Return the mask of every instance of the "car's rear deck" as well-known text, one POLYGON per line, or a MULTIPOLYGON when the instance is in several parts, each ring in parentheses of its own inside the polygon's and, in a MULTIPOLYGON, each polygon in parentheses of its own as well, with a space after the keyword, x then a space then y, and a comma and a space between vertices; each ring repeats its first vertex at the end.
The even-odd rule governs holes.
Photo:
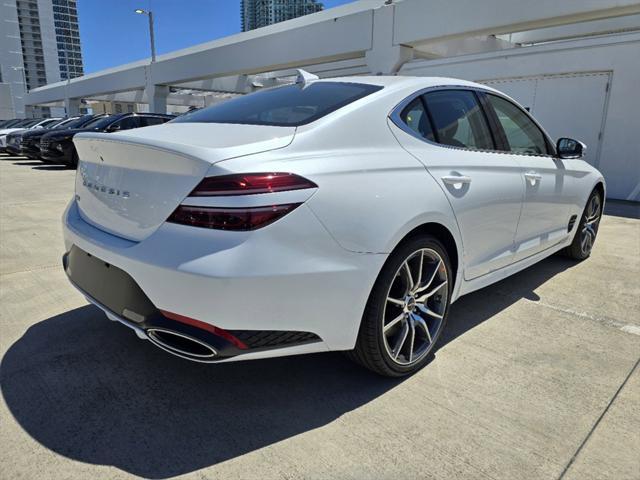
POLYGON ((511 278, 459 300, 453 307, 444 343, 426 369, 403 381, 378 377, 353 364, 337 353, 218 365, 194 364, 165 354, 120 325, 109 321, 67 282, 59 260, 63 252, 60 217, 73 192, 73 171, 29 160, 0 156, 0 346, 1 350, 0 461, 5 477, 121 478, 134 475, 158 479, 187 473, 208 478, 530 478, 543 479, 638 478, 640 474, 640 367, 640 223, 637 206, 609 204, 609 210, 622 209, 621 216, 605 215, 592 258, 577 265, 557 255, 511 278))

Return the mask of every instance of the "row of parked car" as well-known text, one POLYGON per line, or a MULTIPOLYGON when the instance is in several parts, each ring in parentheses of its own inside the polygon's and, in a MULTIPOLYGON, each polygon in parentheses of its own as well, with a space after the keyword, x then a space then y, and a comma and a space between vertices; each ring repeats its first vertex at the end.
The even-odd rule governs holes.
POLYGON ((111 115, 106 114, 94 115, 85 115, 63 118, 29 119, 16 119, 0 121, 0 151, 11 154, 25 156, 31 159, 37 159, 47 163, 63 164, 75 169, 78 163, 78 156, 72 140, 75 134, 83 132, 103 132, 107 133, 161 124, 175 117, 171 115, 150 113, 124 113, 111 115))

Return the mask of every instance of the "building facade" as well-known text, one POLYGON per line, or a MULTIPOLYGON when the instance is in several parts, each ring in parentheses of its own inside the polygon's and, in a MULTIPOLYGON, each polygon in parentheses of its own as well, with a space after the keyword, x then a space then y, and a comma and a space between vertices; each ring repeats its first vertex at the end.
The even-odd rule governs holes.
MULTIPOLYGON (((4 0, 0 6, 0 81, 0 118, 26 117, 23 99, 25 93, 34 88, 83 75, 83 65, 79 34, 76 0, 4 0)), ((39 107, 31 113, 37 116, 47 116, 51 113, 47 107, 39 107)))
POLYGON ((82 76, 84 72, 78 24, 78 18, 76 4, 76 0, 52 0, 57 52, 61 80, 82 76))
POLYGON ((241 13, 242 31, 248 31, 317 12, 323 10, 323 4, 315 0, 241 0, 241 13))
POLYGON ((130 113, 134 113, 139 111, 138 104, 131 102, 100 101, 94 101, 87 104, 93 114, 111 114, 130 113))

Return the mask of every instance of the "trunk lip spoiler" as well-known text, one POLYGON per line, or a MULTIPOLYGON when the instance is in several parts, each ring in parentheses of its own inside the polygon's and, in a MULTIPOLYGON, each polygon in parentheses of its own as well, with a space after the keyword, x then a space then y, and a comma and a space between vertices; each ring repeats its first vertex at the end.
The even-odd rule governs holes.
MULTIPOLYGON (((161 140, 127 134, 92 132, 84 132, 74 135, 73 142, 76 147, 85 142, 101 142, 119 144, 124 146, 139 147, 177 155, 199 161, 206 161, 212 165, 219 162, 233 159, 287 148, 292 144, 298 132, 298 127, 273 127, 293 130, 289 134, 274 138, 259 140, 251 143, 228 146, 212 146, 196 145, 174 141, 161 140), (257 147, 248 152, 242 152, 249 144, 257 147), (283 142, 274 146, 275 139, 286 139, 286 143, 283 142)), ((97 163, 81 158, 80 161, 93 163, 97 163)), ((166 127, 165 124, 158 127, 166 127)))

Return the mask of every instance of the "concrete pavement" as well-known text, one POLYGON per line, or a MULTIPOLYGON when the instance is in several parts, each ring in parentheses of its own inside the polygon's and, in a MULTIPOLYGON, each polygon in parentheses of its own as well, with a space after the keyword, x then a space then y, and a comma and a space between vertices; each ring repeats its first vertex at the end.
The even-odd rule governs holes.
POLYGON ((73 191, 74 172, 38 162, 0 155, 0 441, 0 478, 163 478, 182 475, 186 478, 334 479, 465 479, 640 479, 640 223, 637 205, 611 205, 613 214, 604 217, 592 258, 578 264, 557 255, 509 279, 464 298, 454 304, 444 341, 429 366, 404 381, 380 378, 350 363, 338 353, 209 366, 187 363, 138 340, 131 331, 108 320, 67 283, 59 262, 63 250, 59 218, 73 191))

